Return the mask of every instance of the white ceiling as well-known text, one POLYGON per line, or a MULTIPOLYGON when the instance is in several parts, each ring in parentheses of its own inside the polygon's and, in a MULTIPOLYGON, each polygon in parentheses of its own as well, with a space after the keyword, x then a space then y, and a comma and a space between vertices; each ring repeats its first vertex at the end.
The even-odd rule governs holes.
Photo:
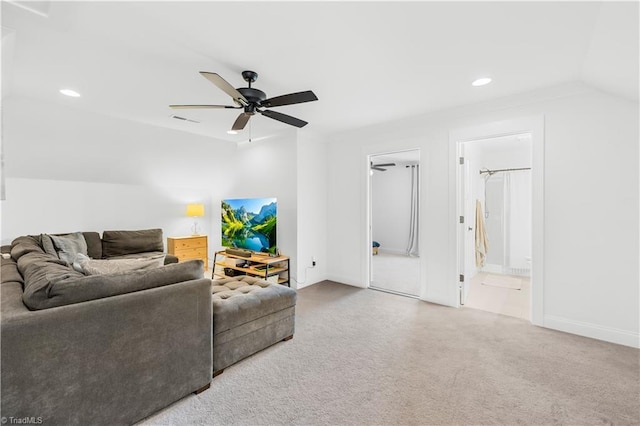
MULTIPOLYGON (((436 110, 478 102, 572 81, 581 81, 614 94, 638 101, 638 3, 586 2, 128 2, 37 2, 33 3, 44 14, 37 14, 7 2, 2 2, 2 96, 22 96, 227 140, 245 140, 248 130, 234 137, 226 134, 238 114, 238 110, 170 111, 168 104, 230 104, 228 96, 198 74, 199 70, 216 72, 236 87, 246 86, 239 73, 247 68, 260 74, 255 86, 271 96, 312 89, 320 101, 274 109, 310 122, 305 130, 325 135, 436 110), (57 93, 62 87, 74 88, 84 96, 75 100, 57 93), (493 84, 472 88, 470 82, 480 76, 492 76, 493 84), (196 120, 199 124, 174 120, 172 114, 196 120)), ((258 115, 251 120, 254 139, 278 132, 289 126, 258 115)))

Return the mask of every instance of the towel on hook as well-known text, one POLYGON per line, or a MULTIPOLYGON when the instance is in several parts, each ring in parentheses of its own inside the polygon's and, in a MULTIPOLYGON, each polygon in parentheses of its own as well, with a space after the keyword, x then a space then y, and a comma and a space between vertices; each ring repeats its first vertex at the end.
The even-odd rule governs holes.
POLYGON ((475 232, 475 254, 476 266, 480 267, 484 266, 486 255, 489 248, 489 244, 485 228, 484 217, 482 207, 480 200, 476 200, 476 209, 475 232))

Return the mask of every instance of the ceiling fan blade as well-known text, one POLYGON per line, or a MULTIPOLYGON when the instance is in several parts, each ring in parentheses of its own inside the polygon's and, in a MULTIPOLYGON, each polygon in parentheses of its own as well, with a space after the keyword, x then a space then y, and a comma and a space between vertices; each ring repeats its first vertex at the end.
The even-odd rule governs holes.
POLYGON ((169 105, 170 108, 175 109, 238 109, 243 107, 238 106, 216 105, 169 105))
POLYGON ((219 75, 215 73, 201 71, 200 74, 211 82, 230 96, 232 97, 235 102, 241 105, 248 105, 247 99, 238 91, 219 75))
POLYGON ((308 122, 304 121, 288 115, 273 111, 267 110, 258 110, 261 114, 268 117, 281 122, 297 127, 301 128, 308 124, 308 122))
POLYGON ((383 167, 394 166, 397 164, 393 163, 380 163, 382 164, 378 164, 372 165, 375 167, 383 167))
POLYGON ((249 120, 251 116, 251 115, 244 112, 237 117, 237 118, 232 127, 232 130, 243 130, 249 120))
POLYGON ((261 106, 268 107, 272 107, 295 104, 318 100, 315 94, 311 91, 303 91, 305 92, 300 92, 274 97, 261 102, 261 106))
POLYGON ((371 169, 374 170, 382 171, 386 171, 387 169, 382 168, 374 166, 372 166, 371 169))

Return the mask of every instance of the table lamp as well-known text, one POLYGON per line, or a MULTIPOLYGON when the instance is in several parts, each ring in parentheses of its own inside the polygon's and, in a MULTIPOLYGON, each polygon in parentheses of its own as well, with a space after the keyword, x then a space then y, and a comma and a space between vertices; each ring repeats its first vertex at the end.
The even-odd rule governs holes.
MULTIPOLYGON (((187 204, 186 216, 191 217, 195 218, 204 216, 204 204, 187 204)), ((197 219, 194 219, 194 224, 192 228, 194 236, 198 235, 198 224, 197 219)))

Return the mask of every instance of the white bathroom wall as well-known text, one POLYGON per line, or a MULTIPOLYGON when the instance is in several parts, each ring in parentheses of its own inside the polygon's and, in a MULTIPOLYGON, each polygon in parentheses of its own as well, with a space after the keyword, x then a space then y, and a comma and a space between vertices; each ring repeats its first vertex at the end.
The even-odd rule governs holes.
POLYGON ((386 171, 374 171, 371 178, 372 214, 372 238, 381 244, 380 250, 397 254, 406 254, 409 237, 411 208, 411 171, 402 164, 398 164, 394 167, 387 167, 386 171))
MULTIPOLYGON (((488 178, 486 174, 479 174, 480 170, 486 169, 493 170, 513 168, 530 168, 532 164, 532 148, 530 135, 513 135, 489 139, 466 142, 464 148, 465 161, 470 163, 471 198, 475 207, 475 200, 481 201, 485 215, 485 221, 489 242, 489 250, 487 254, 485 270, 491 272, 508 273, 503 267, 505 248, 512 247, 518 253, 528 251, 525 257, 531 257, 531 210, 529 207, 527 214, 516 218, 525 223, 520 230, 517 226, 514 233, 507 235, 511 240, 509 244, 505 244, 504 225, 504 185, 505 173, 497 173, 488 178), (485 192, 488 197, 493 196, 491 200, 485 200, 485 192), (485 182, 488 189, 485 191, 485 182), (488 209, 488 218, 486 214, 488 209)), ((520 188, 527 193, 520 194, 520 198, 527 198, 530 206, 531 194, 531 186, 520 188)), ((526 174, 532 174, 528 171, 520 171, 511 173, 526 174)), ((474 256, 473 247, 467 255, 474 256)), ((518 180, 524 176, 515 176, 518 180)))

